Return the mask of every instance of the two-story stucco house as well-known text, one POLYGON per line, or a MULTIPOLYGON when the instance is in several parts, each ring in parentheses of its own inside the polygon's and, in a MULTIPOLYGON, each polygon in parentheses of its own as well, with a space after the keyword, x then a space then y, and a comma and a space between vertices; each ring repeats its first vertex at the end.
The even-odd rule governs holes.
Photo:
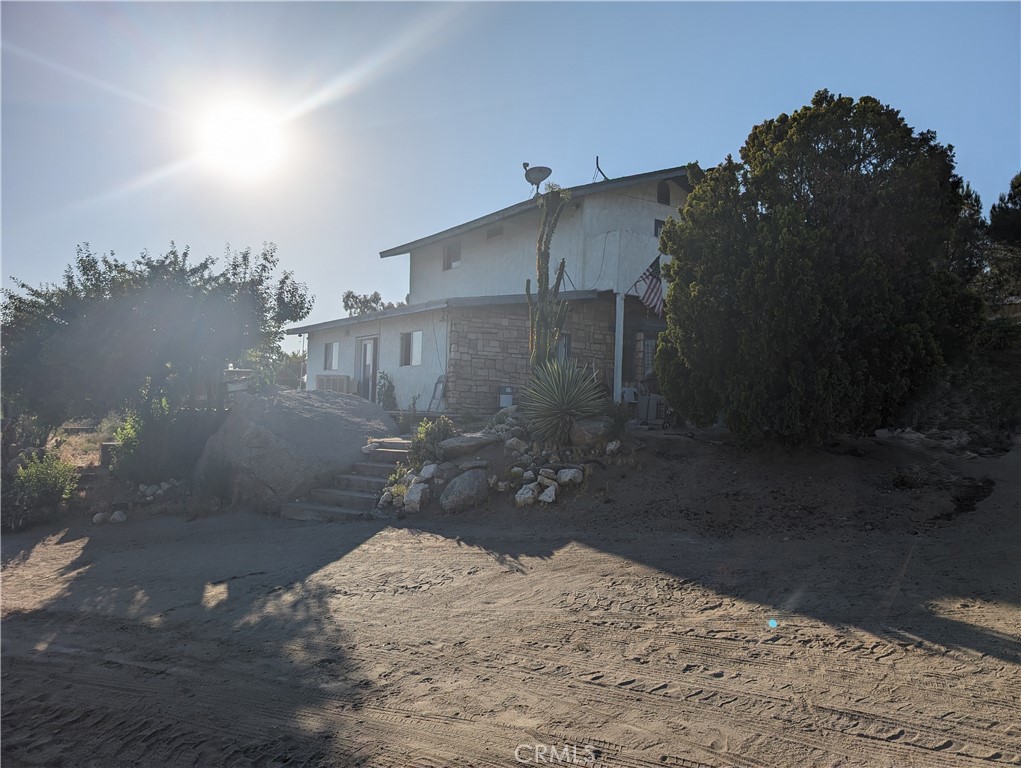
MULTIPOLYGON (((510 386, 516 399, 528 379, 528 312, 524 289, 526 278, 534 285, 539 214, 537 199, 529 199, 485 216, 380 252, 381 258, 410 255, 410 293, 407 307, 292 328, 287 334, 307 334, 307 388, 353 391, 374 400, 378 373, 385 370, 394 383, 399 406, 406 409, 417 395, 419 410, 443 410, 453 413, 494 413, 499 407, 502 388, 510 386)), ((561 342, 561 353, 593 368, 617 401, 623 387, 651 370, 656 337, 666 323, 641 302, 636 281, 658 256, 658 235, 664 221, 684 204, 688 189, 686 168, 678 167, 573 187, 551 243, 551 271, 562 258, 566 260, 566 280, 561 296, 571 303, 561 342)))

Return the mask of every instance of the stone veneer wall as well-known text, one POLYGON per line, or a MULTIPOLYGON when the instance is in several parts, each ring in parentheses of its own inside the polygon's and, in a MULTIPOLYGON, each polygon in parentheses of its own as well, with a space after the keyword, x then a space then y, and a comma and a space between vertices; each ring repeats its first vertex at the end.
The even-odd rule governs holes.
MULTIPOLYGON (((448 411, 458 414, 494 414, 499 408, 500 386, 513 386, 514 402, 519 403, 529 376, 528 355, 528 308, 523 304, 450 309, 449 344, 446 396, 448 411)), ((571 336, 570 356, 580 365, 595 365, 599 378, 612 387, 613 361, 613 303, 611 299, 573 302, 564 331, 571 336)))

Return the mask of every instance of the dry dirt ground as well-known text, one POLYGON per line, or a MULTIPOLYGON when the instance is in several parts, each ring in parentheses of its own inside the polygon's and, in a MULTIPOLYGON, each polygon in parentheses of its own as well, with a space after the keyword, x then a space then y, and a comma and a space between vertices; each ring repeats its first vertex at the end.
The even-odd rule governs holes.
POLYGON ((870 439, 813 452, 749 454, 700 436, 650 438, 644 450, 601 471, 557 509, 513 510, 502 502, 469 515, 333 524, 289 522, 237 511, 204 518, 138 517, 121 526, 51 525, 3 537, 2 744, 4 766, 500 766, 565 764, 710 767, 989 766, 1021 764, 1021 659, 1019 574, 1021 446, 1001 457, 964 459, 870 439))

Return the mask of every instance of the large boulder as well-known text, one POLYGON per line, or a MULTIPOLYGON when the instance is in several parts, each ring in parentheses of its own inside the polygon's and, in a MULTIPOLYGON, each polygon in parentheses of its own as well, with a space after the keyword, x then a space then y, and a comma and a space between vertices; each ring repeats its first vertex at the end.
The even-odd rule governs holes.
POLYGON ((472 469, 455 477, 446 487, 440 499, 440 505, 445 511, 450 512, 460 511, 476 505, 486 500, 490 491, 489 480, 484 469, 472 469))
POLYGON ((490 433, 470 433, 449 438, 440 442, 438 446, 443 456, 446 460, 463 456, 495 443, 502 442, 502 438, 498 435, 490 433))
POLYGON ((281 503, 303 497, 314 487, 329 484, 338 470, 364 459, 361 449, 369 437, 382 437, 397 433, 396 424, 383 408, 356 395, 319 391, 279 390, 256 395, 236 393, 223 425, 209 440, 195 470, 197 484, 221 488, 228 482, 233 503, 245 503, 259 510, 275 512, 281 503))

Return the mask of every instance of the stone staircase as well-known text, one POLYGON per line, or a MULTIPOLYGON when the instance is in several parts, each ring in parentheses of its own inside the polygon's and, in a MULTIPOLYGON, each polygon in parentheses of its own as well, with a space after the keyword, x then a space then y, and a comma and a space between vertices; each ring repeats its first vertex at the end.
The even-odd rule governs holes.
POLYGON ((312 490, 307 500, 281 504, 281 516, 289 519, 311 521, 331 522, 364 519, 371 515, 396 464, 407 459, 410 441, 400 438, 371 439, 366 449, 366 460, 354 464, 335 476, 332 487, 317 488, 312 490))

